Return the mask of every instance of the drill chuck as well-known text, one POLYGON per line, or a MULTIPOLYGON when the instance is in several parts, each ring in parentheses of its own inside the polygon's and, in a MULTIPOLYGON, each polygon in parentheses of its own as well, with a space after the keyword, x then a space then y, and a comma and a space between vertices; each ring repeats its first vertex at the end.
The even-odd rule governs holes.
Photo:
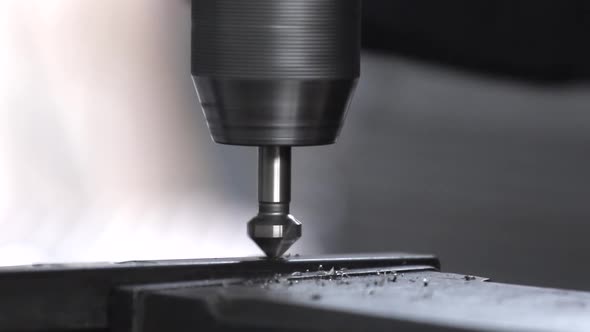
POLYGON ((320 145, 334 143, 341 128, 347 107, 360 72, 360 0, 193 0, 192 51, 192 73, 212 137, 218 143, 237 145, 266 146, 278 145, 287 146, 320 145))
POLYGON ((291 146, 328 145, 335 142, 340 132, 351 97, 360 73, 360 0, 192 0, 192 75, 212 138, 217 143, 236 145, 259 146, 259 213, 248 225, 248 233, 269 257, 281 256, 295 240, 301 236, 301 224, 289 214, 291 146))

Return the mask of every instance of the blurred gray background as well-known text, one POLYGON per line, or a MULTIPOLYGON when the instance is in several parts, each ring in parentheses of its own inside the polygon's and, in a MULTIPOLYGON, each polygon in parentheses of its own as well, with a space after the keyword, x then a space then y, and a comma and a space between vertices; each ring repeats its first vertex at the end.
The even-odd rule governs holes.
MULTIPOLYGON (((0 263, 4 265, 48 261, 147 259, 253 255, 258 253, 245 234, 245 223, 256 212, 256 149, 213 145, 190 81, 189 44, 190 20, 187 1, 129 0, 82 1, 62 0, 20 2, 15 0, 0 4, 0 128, 0 263)), ((497 281, 590 290, 590 153, 590 85, 583 79, 555 79, 553 69, 564 64, 561 59, 534 66, 533 71, 503 71, 485 61, 463 62, 449 49, 392 48, 370 42, 363 53, 362 77, 339 142, 333 146, 296 149, 294 153, 293 211, 304 224, 304 237, 291 252, 309 254, 404 251, 439 254, 444 270, 491 277, 497 281), (548 69, 550 81, 537 77, 548 69)), ((368 29, 385 40, 421 40, 429 30, 408 29, 400 36, 368 29)), ((414 8, 406 1, 391 1, 406 6, 390 15, 406 16, 402 9, 414 8)), ((478 56, 491 54, 476 47, 478 56)))
MULTIPOLYGON (((306 235, 323 244, 325 251, 334 253, 347 252, 404 251, 439 254, 445 270, 489 276, 499 281, 584 289, 590 290, 590 187, 590 85, 583 84, 549 87, 478 76, 393 56, 368 52, 363 54, 363 75, 340 140, 335 146, 299 149, 294 154, 294 210, 304 223, 306 235)), ((256 196, 252 176, 255 172, 254 152, 222 148, 218 151, 227 160, 226 165, 240 165, 229 170, 242 200, 256 196), (247 159, 248 168, 238 163, 247 159)))

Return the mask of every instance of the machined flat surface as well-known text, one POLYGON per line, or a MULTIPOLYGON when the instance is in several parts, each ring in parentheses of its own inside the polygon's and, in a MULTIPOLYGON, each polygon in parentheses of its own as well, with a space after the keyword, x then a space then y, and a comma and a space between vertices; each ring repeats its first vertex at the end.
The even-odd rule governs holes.
POLYGON ((154 262, 129 262, 114 264, 58 265, 0 268, 0 331, 104 331, 123 332, 264 331, 313 332, 370 330, 375 331, 590 331, 590 293, 511 285, 488 282, 483 278, 438 272, 438 259, 427 255, 391 254, 370 256, 302 258, 298 257, 272 261, 257 258, 154 262))
POLYGON ((423 265, 432 268, 439 268, 439 262, 434 256, 428 255, 400 254, 380 254, 359 256, 289 257, 279 260, 270 260, 259 258, 236 258, 201 260, 127 262, 117 263, 65 265, 61 264, 48 264, 28 266, 0 268, 0 331, 32 331, 99 330, 108 328, 109 297, 114 289, 126 285, 175 283, 184 282, 207 282, 231 278, 245 280, 268 277, 278 273, 288 274, 297 271, 316 268, 320 264, 342 268, 355 269, 378 268, 386 266, 398 266, 423 265))
POLYGON ((197 328, 216 331, 430 331, 590 331, 590 293, 586 293, 493 283, 482 278, 417 269, 412 272, 401 272, 397 268, 349 271, 344 275, 327 271, 325 266, 320 278, 317 271, 273 278, 245 284, 238 280, 225 280, 216 285, 170 285, 155 289, 137 289, 133 292, 141 310, 136 313, 133 332, 155 332, 167 328, 174 332, 193 331, 197 328))

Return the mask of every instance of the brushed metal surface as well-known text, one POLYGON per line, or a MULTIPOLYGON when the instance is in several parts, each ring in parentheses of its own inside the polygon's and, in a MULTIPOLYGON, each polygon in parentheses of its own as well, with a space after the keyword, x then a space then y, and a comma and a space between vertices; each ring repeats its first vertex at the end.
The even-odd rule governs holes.
POLYGON ((266 80, 221 79, 208 77, 193 77, 212 138, 216 143, 235 145, 262 146, 298 146, 325 145, 334 143, 339 135, 357 80, 353 79, 347 80, 312 80, 280 79, 266 80))
POLYGON ((295 78, 302 79, 351 78, 359 76, 360 16, 360 1, 356 0, 202 0, 193 2, 193 52, 192 63, 194 76, 261 79, 277 79, 295 78))
POLYGON ((287 146, 322 145, 334 143, 340 131, 348 105, 360 73, 360 0, 202 0, 193 2, 192 13, 192 74, 212 137, 216 142, 225 144, 259 146, 280 145, 287 146))

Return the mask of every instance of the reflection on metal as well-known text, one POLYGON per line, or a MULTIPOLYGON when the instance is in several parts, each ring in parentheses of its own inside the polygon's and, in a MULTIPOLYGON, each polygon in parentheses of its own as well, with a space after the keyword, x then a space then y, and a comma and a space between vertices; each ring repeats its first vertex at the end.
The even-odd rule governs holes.
POLYGON ((254 229, 254 236, 257 238, 282 238, 283 236, 283 226, 281 225, 273 225, 265 226, 267 225, 263 225, 259 226, 255 226, 254 229))
POLYGON ((288 206, 290 202, 291 184, 291 147, 283 147, 274 146, 270 147, 259 147, 259 164, 258 187, 259 203, 277 203, 286 204, 286 213, 288 213, 288 206))

